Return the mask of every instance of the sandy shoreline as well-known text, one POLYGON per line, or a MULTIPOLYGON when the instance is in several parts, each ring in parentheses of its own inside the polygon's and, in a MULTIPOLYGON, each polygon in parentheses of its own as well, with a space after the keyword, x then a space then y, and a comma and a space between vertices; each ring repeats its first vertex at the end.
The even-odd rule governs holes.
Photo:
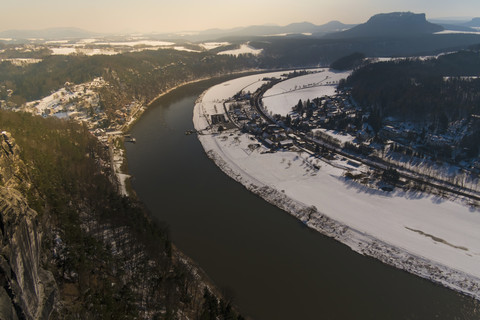
MULTIPOLYGON (((265 177, 260 177, 245 169, 244 164, 232 155, 232 151, 219 141, 220 134, 197 135, 207 155, 223 172, 236 181, 244 185, 247 189, 302 221, 309 227, 341 242, 360 254, 373 257, 387 264, 409 272, 480 300, 480 278, 473 272, 466 272, 423 256, 406 248, 390 244, 375 235, 358 229, 353 226, 339 221, 324 213, 322 208, 318 209, 311 205, 302 202, 275 186, 270 181, 266 181, 265 177)), ((197 101, 194 110, 193 119, 195 130, 203 130, 207 125, 208 109, 203 105, 209 103, 211 96, 205 99, 206 91, 197 101)), ((473 260, 467 261, 471 270, 476 261, 478 253, 473 251, 473 260)), ((428 240, 423 240, 422 244, 427 246, 433 245, 428 240)), ((229 138, 225 135, 224 140, 229 138)), ((214 102, 219 102, 220 98, 214 102)))

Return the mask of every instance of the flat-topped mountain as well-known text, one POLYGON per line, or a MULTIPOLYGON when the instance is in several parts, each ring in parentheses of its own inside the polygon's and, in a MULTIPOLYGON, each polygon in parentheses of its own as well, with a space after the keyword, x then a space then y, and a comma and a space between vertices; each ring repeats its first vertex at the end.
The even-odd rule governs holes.
POLYGON ((368 37, 403 37, 420 35, 425 34, 430 34, 444 30, 442 26, 428 22, 426 19, 425 14, 417 14, 410 12, 395 12, 391 13, 378 14, 371 17, 367 22, 354 27, 348 30, 327 35, 328 37, 341 38, 368 37))

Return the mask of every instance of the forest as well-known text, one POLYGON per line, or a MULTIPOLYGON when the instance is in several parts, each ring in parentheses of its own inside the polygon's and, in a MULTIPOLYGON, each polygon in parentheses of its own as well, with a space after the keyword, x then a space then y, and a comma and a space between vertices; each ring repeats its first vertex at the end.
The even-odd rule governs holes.
POLYGON ((478 154, 480 139, 480 130, 477 125, 480 112, 480 53, 475 50, 466 50, 455 53, 443 55, 436 58, 420 59, 402 59, 385 62, 368 64, 354 71, 347 81, 340 83, 344 87, 351 88, 353 98, 362 106, 372 112, 372 117, 378 119, 377 124, 389 117, 402 121, 409 121, 424 127, 431 133, 442 134, 451 126, 462 120, 466 125, 467 133, 461 132, 464 136, 459 145, 467 152, 468 157, 474 157, 478 154))
POLYGON ((41 62, 24 66, 16 66, 8 62, 0 62, 0 100, 6 100, 9 108, 17 107, 26 102, 42 98, 63 87, 66 82, 77 84, 90 81, 97 77, 102 77, 108 82, 109 86, 103 88, 100 93, 102 104, 107 114, 113 114, 114 111, 135 99, 148 103, 160 93, 177 85, 192 80, 253 68, 257 66, 256 60, 246 56, 238 57, 208 53, 195 53, 166 49, 154 51, 147 50, 140 52, 120 54, 111 56, 101 55, 87 56, 83 55, 51 56, 44 58, 41 62))
POLYGON ((86 127, 73 122, 51 118, 44 118, 23 113, 0 110, 0 128, 10 133, 20 148, 20 156, 27 169, 22 175, 23 184, 20 191, 27 197, 29 206, 39 213, 43 234, 43 267, 53 273, 60 291, 61 307, 52 315, 52 319, 173 319, 182 314, 198 319, 241 319, 228 300, 218 299, 218 294, 211 293, 188 261, 171 243, 167 226, 152 220, 144 207, 137 199, 120 196, 111 179, 109 152, 88 131, 86 127))
POLYGON ((383 117, 393 116, 403 118, 407 120, 420 120, 431 121, 442 116, 447 116, 449 121, 455 121, 480 112, 480 80, 477 76, 480 72, 480 53, 473 51, 463 51, 429 59, 405 59, 369 64, 357 70, 349 77, 344 85, 352 88, 353 97, 362 105, 371 106, 380 112, 383 117))

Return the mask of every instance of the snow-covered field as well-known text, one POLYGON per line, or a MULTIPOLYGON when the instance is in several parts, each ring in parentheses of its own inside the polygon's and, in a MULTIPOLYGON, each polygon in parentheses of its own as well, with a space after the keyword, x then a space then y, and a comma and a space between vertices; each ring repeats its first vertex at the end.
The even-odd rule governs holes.
POLYGON ((178 51, 193 52, 197 52, 197 53, 201 51, 186 48, 182 46, 174 46, 173 49, 178 51))
POLYGON ((67 55, 77 53, 77 49, 73 47, 53 47, 49 49, 51 50, 53 55, 67 55))
MULTIPOLYGON (((359 253, 375 257, 387 264, 400 268, 480 299, 480 211, 467 205, 460 200, 450 201, 433 195, 411 192, 395 191, 390 193, 369 188, 344 178, 342 167, 348 167, 347 161, 335 160, 333 165, 304 153, 290 152, 263 153, 267 150, 262 146, 252 151, 248 146, 254 143, 248 135, 230 131, 220 134, 212 134, 204 130, 208 125, 209 114, 224 112, 221 102, 247 86, 251 91, 262 84, 261 79, 272 74, 245 77, 223 83, 209 89, 199 98, 195 107, 193 120, 196 130, 203 130, 203 134, 198 136, 208 156, 227 174, 253 192, 295 216, 310 227, 343 242, 359 253)), ((288 90, 296 85, 308 84, 315 80, 322 81, 322 73, 285 81, 286 85, 277 87, 288 90)), ((356 171, 369 170, 360 166, 356 171)))
POLYGON ((115 55, 121 53, 110 49, 93 48, 89 48, 69 47, 66 46, 62 47, 53 47, 49 49, 54 53, 51 54, 56 55, 61 55, 80 54, 92 56, 93 55, 115 55))
POLYGON ((67 43, 53 43, 49 45, 49 49, 53 51, 52 55, 61 55, 80 54, 92 56, 93 55, 114 55, 129 52, 138 52, 148 50, 173 49, 178 51, 195 52, 199 52, 201 51, 187 48, 183 46, 176 46, 173 42, 155 41, 150 40, 138 41, 114 42, 96 42, 96 39, 83 39, 78 42, 73 44, 67 43))
POLYGON ((222 51, 217 54, 222 55, 232 55, 237 56, 241 54, 251 54, 256 55, 260 54, 263 50, 264 49, 256 49, 252 47, 247 44, 243 44, 239 47, 241 48, 231 50, 223 51, 222 51))
POLYGON ((230 43, 228 42, 208 42, 204 43, 198 44, 202 47, 207 50, 211 50, 220 47, 230 45, 230 43))
POLYGON ((274 114, 279 114, 283 116, 292 111, 292 107, 296 105, 300 99, 303 101, 309 100, 327 95, 331 95, 335 94, 336 86, 341 79, 346 78, 350 75, 350 72, 335 72, 328 69, 318 69, 319 72, 287 80, 277 84, 265 92, 263 102, 266 109, 274 114))
POLYGON ((99 45, 120 46, 132 47, 136 46, 156 46, 160 47, 165 46, 170 46, 176 44, 172 42, 161 41, 151 40, 139 40, 137 41, 133 41, 113 42, 101 42, 95 43, 95 45, 99 45))

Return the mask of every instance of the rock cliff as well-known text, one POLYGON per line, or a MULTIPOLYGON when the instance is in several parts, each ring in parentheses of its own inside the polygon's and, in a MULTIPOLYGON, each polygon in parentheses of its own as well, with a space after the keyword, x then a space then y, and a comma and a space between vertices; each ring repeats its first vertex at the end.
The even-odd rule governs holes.
POLYGON ((20 160, 18 147, 9 133, 3 131, 0 136, 0 270, 0 319, 48 319, 54 308, 57 298, 58 290, 52 274, 41 267, 41 251, 42 232, 36 212, 29 207, 27 202, 19 190, 29 187, 26 165, 20 160))

